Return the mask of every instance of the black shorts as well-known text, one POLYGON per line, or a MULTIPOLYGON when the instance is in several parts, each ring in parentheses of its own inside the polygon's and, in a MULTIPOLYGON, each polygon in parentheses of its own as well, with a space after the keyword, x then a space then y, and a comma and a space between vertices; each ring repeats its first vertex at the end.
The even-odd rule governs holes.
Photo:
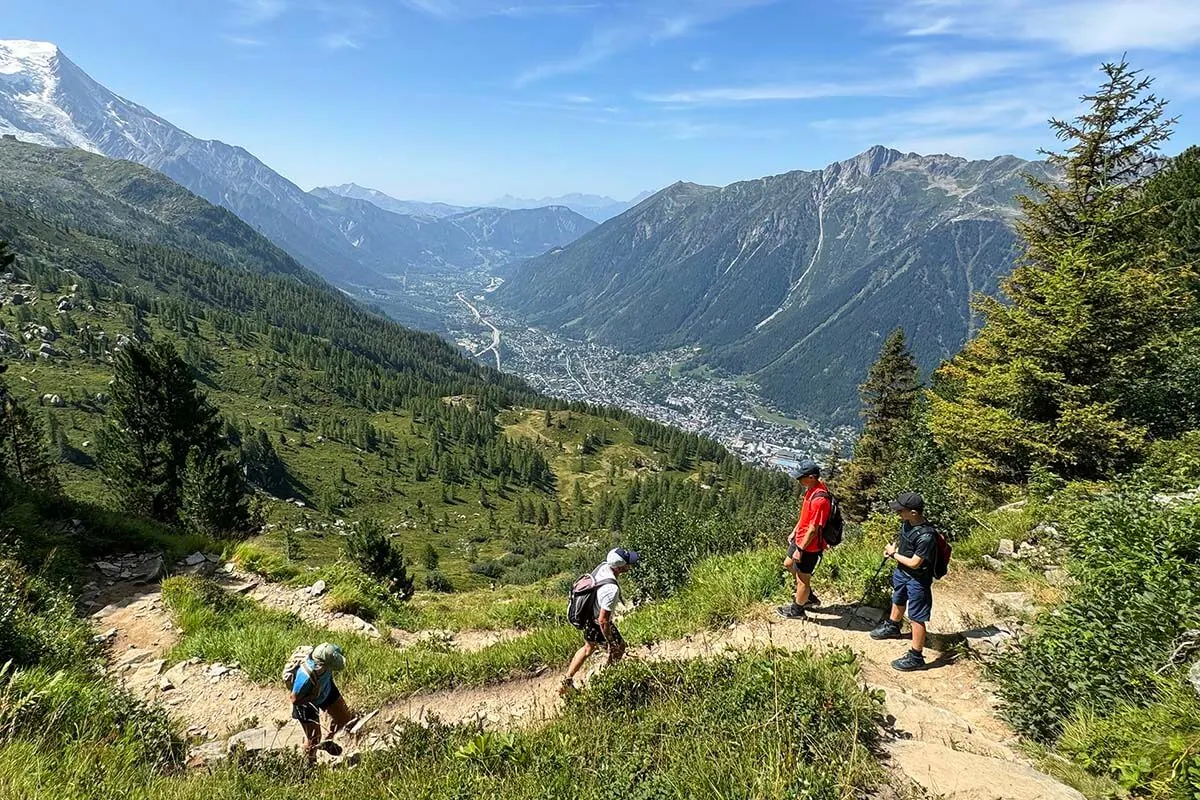
POLYGON ((811 575, 813 574, 823 555, 820 551, 816 552, 800 551, 794 539, 789 543, 788 552, 788 558, 794 560, 794 565, 793 569, 802 574, 811 575))
POLYGON ((320 724, 319 710, 326 710, 341 699, 340 692, 334 683, 327 698, 321 704, 311 703, 295 703, 293 707, 292 718, 304 723, 320 724))
POLYGON ((590 644, 606 647, 610 644, 624 644, 624 641, 620 633, 615 624, 610 625, 610 629, 612 634, 610 638, 606 638, 603 631, 597 621, 591 621, 583 630, 585 641, 590 644))

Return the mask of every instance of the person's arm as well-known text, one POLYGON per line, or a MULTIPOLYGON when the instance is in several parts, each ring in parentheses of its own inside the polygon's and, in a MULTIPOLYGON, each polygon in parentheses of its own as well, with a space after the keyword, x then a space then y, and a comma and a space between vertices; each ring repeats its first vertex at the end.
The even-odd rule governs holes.
POLYGON ((612 639, 612 611, 602 608, 600 612, 598 623, 601 630, 604 635, 606 642, 612 639))
POLYGON ((806 550, 816 539, 827 522, 830 512, 830 500, 822 495, 813 498, 811 502, 812 520, 796 543, 801 550, 806 550))
POLYGON ((885 549, 885 556, 893 559, 898 563, 911 569, 918 569, 925 562, 925 558, 920 552, 926 549, 923 542, 919 544, 917 552, 910 556, 904 556, 898 553, 897 549, 895 544, 889 544, 885 549))

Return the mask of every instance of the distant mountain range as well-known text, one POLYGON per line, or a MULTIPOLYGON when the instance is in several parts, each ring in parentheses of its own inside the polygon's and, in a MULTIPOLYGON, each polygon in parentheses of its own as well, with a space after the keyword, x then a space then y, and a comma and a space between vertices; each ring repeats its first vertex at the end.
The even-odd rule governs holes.
POLYGON ((496 208, 485 213, 425 207, 420 216, 381 209, 375 197, 344 196, 343 192, 305 192, 240 147, 194 137, 141 106, 119 96, 97 83, 49 42, 0 41, 0 133, 47 146, 77 148, 155 168, 208 201, 228 208, 303 264, 336 283, 349 287, 387 287, 397 275, 430 268, 494 266, 570 242, 595 224, 562 206, 513 212, 496 208))
POLYGON ((436 218, 450 216, 473 209, 473 207, 458 206, 439 202, 407 201, 397 199, 377 190, 360 186, 354 183, 347 183, 338 186, 322 187, 313 190, 314 193, 329 193, 352 199, 365 200, 384 210, 399 214, 435 217, 436 218))
POLYGON ((644 350, 691 346, 702 348, 696 362, 751 377, 778 406, 820 419, 853 420, 858 407, 856 390, 887 332, 903 325, 922 365, 927 368, 960 347, 975 325, 969 303, 974 292, 993 293, 1013 264, 1017 243, 1012 224, 1018 213, 1014 197, 1023 189, 1026 170, 1046 175, 1046 165, 1007 156, 983 162, 876 148, 818 171, 800 171, 719 187, 677 183, 571 244, 521 264, 494 299, 529 322, 627 349, 644 350))
POLYGON ((528 209, 546 206, 564 206, 583 216, 598 222, 603 222, 621 214, 652 195, 652 192, 644 192, 625 202, 616 200, 610 197, 575 193, 554 197, 548 197, 540 199, 528 199, 518 198, 507 195, 491 202, 489 206, 513 209, 528 209))

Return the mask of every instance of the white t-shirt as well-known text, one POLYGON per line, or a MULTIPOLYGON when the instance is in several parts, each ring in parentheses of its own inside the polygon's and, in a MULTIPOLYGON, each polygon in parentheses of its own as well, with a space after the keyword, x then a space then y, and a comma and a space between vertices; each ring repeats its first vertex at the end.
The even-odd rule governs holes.
POLYGON ((611 567, 606 564, 602 564, 591 574, 596 581, 613 580, 611 585, 600 586, 596 591, 596 601, 594 605, 595 618, 598 622, 601 610, 608 610, 612 615, 620 601, 620 588, 616 582, 616 576, 611 567))

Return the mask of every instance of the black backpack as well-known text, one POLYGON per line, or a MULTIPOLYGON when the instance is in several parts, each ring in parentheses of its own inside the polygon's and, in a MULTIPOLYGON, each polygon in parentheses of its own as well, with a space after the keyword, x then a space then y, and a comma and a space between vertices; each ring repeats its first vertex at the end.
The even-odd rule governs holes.
POLYGON ((617 580, 609 578, 597 581, 592 574, 584 574, 572 586, 568 602, 567 617, 570 624, 580 630, 584 630, 594 622, 596 594, 597 590, 603 586, 616 584, 617 580))
POLYGON ((828 490, 820 490, 814 494, 814 498, 822 495, 829 499, 830 505, 830 512, 825 525, 821 532, 822 537, 827 546, 838 546, 843 540, 845 523, 839 501, 828 490))

